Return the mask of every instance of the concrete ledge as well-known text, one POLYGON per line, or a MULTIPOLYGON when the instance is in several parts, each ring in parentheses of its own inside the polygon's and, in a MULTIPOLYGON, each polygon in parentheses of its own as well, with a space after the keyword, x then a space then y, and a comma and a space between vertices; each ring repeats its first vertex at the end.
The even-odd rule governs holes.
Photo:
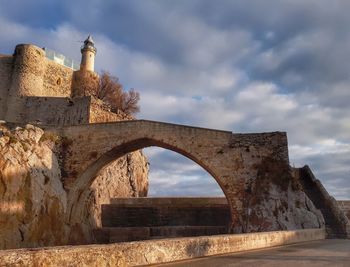
POLYGON ((256 233, 208 236, 154 240, 102 245, 71 246, 30 249, 26 249, 8 250, 0 251, 0 266, 132 266, 162 263, 199 257, 250 250, 316 240, 325 239, 326 234, 324 229, 307 229, 303 230, 267 232, 256 233))

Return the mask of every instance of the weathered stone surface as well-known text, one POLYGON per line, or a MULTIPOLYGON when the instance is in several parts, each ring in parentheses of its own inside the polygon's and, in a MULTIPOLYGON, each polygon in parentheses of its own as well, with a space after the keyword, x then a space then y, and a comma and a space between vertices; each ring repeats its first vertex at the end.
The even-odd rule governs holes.
POLYGON ((135 119, 132 116, 128 115, 123 112, 118 110, 117 113, 111 112, 111 107, 103 101, 92 96, 90 96, 91 100, 90 99, 89 116, 89 123, 96 123, 109 122, 118 121, 131 120, 135 119))
POLYGON ((74 72, 73 76, 72 87, 72 96, 75 97, 86 96, 91 95, 98 86, 99 82, 99 78, 98 74, 92 71, 84 70, 79 70, 74 72))
POLYGON ((18 127, 10 131, 6 126, 0 124, 0 130, 1 134, 0 141, 0 248, 34 247, 37 246, 64 244, 67 242, 67 230, 64 217, 67 207, 67 195, 60 180, 60 171, 56 155, 52 151, 49 142, 42 139, 44 131, 36 127, 28 125, 22 128, 18 127))
POLYGON ((342 209, 349 219, 350 221, 350 200, 339 200, 341 201, 337 201, 339 205, 340 208, 342 209))
POLYGON ((148 188, 148 163, 141 151, 136 151, 125 156, 113 162, 100 172, 92 184, 89 190, 89 197, 87 201, 88 212, 90 215, 90 220, 92 223, 93 227, 101 227, 101 208, 103 204, 109 204, 111 198, 126 197, 143 197, 147 196, 148 188))
POLYGON ((99 84, 99 77, 97 73, 85 69, 76 71, 70 68, 49 59, 45 57, 45 50, 33 45, 27 44, 21 44, 16 46, 14 55, 5 56, 0 54, 0 119, 4 119, 10 122, 23 123, 39 123, 45 125, 73 125, 98 122, 118 121, 123 117, 123 119, 131 119, 121 113, 115 114, 99 100, 91 97, 92 93, 99 84))
POLYGON ((82 208, 81 212, 83 216, 79 225, 69 225, 67 207, 67 189, 64 188, 60 165, 61 159, 55 147, 55 142, 60 143, 58 136, 46 133, 42 129, 29 125, 22 127, 10 127, 3 123, 0 127, 0 249, 43 246, 67 244, 71 241, 75 243, 92 242, 92 229, 100 224, 101 203, 109 203, 109 198, 146 196, 148 188, 148 166, 147 161, 140 151, 129 154, 112 163, 100 172, 92 185, 83 193, 89 196, 82 208))
POLYGON ((337 202, 326 190, 322 184, 313 174, 309 166, 305 165, 304 167, 300 168, 293 168, 293 176, 301 182, 303 189, 307 195, 318 209, 322 212, 325 222, 327 233, 328 238, 350 238, 350 222, 346 215, 337 202))
POLYGON ((292 175, 292 171, 290 167, 282 162, 277 162, 270 158, 266 158, 258 167, 258 174, 256 178, 247 181, 245 185, 243 206, 244 210, 240 217, 242 228, 235 231, 249 232, 272 231, 277 229, 284 230, 315 228, 321 228, 326 226, 321 211, 316 208, 312 202, 306 195, 298 179, 292 175))
POLYGON ((57 247, 26 250, 28 249, 0 251, 1 263, 7 266, 24 266, 28 267, 45 266, 134 266, 163 263, 168 262, 206 256, 265 248, 315 240, 321 240, 325 238, 325 229, 309 229, 307 230, 269 232, 249 234, 206 236, 186 238, 177 238, 158 240, 133 242, 105 245, 96 245, 65 247, 57 247))
POLYGON ((81 200, 88 197, 79 194, 94 181, 96 172, 110 162, 121 156, 134 150, 153 145, 171 149, 192 159, 209 172, 220 185, 227 198, 230 207, 233 224, 232 230, 236 233, 259 230, 260 231, 293 229, 323 226, 322 217, 307 199, 300 188, 293 188, 293 178, 289 169, 287 141, 285 133, 235 134, 228 132, 164 123, 148 121, 125 121, 121 122, 67 127, 52 130, 61 134, 71 143, 67 149, 67 156, 63 166, 70 181, 70 205, 77 205, 72 210, 71 222, 79 222, 81 217, 79 202, 76 198, 77 194, 81 200), (258 193, 262 192, 266 195, 253 196, 254 203, 249 204, 245 203, 249 198, 248 185, 253 183, 258 193), (250 204, 256 212, 248 216, 252 217, 248 223, 244 215, 250 204), (305 218, 293 219, 293 215, 300 215, 305 218), (91 153, 96 153, 95 159, 90 157, 91 153), (81 137, 81 131, 86 133, 81 137))

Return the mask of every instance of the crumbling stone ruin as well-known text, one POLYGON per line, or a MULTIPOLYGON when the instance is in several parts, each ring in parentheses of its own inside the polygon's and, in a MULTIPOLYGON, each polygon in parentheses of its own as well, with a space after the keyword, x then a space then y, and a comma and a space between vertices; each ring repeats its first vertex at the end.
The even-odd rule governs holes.
POLYGON ((83 44, 80 69, 76 70, 46 58, 46 51, 33 45, 18 45, 13 56, 0 56, 0 120, 0 130, 0 249, 86 243, 126 241, 169 236, 182 236, 298 229, 326 227, 329 237, 349 237, 349 221, 337 203, 326 191, 307 166, 300 168, 290 168, 286 133, 235 134, 231 132, 142 120, 136 120, 125 114, 111 112, 108 106, 90 94, 91 90, 98 82, 98 74, 94 72, 94 57, 97 51, 91 36, 83 44), (182 200, 145 200, 148 189, 148 162, 140 149, 150 146, 157 146, 175 151, 191 159, 209 172, 222 188, 226 198, 218 202, 193 200, 191 204, 182 200), (120 198, 139 198, 133 201, 125 201, 120 198))

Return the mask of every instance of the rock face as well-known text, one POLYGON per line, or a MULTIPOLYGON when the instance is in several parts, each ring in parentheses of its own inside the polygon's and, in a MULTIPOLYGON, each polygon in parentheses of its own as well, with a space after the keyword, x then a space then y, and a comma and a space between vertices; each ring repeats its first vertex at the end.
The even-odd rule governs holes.
POLYGON ((89 191, 89 198, 87 203, 87 207, 89 211, 91 225, 93 228, 101 226, 101 204, 109 204, 111 198, 126 197, 146 197, 148 190, 148 163, 141 151, 135 151, 137 152, 130 153, 123 157, 113 162, 100 172, 93 183, 89 191))
MULTIPOLYGON (((67 192, 64 187, 57 154, 54 147, 55 142, 58 137, 47 136, 42 129, 29 125, 18 127, 7 125, 2 122, 0 126, 0 249, 57 245, 67 244, 75 230, 67 224, 67 192)), ((146 196, 148 188, 148 164, 146 159, 139 150, 118 159, 101 171, 89 190, 89 200, 86 207, 87 218, 82 218, 82 224, 84 228, 84 232, 90 234, 93 227, 100 225, 100 206, 104 203, 109 203, 109 199, 115 197, 127 197, 146 196)), ((91 236, 84 236, 85 240, 90 240, 91 236)))
POLYGON ((343 210, 345 214, 348 218, 349 220, 350 218, 350 200, 343 200, 341 201, 337 201, 339 205, 339 207, 343 210))
POLYGON ((0 224, 0 248, 10 248, 44 246, 65 243, 68 232, 62 215, 66 212, 67 196, 60 180, 60 171, 57 159, 49 144, 41 139, 45 131, 27 124, 24 128, 17 127, 11 130, 2 124, 0 128, 0 224))
POLYGON ((242 227, 241 232, 253 232, 281 230, 288 230, 314 228, 320 228, 325 226, 323 215, 314 205, 304 192, 299 180, 293 176, 290 167, 270 159, 266 159, 258 168, 258 178, 251 181, 246 184, 244 207, 247 213, 241 217, 242 227))

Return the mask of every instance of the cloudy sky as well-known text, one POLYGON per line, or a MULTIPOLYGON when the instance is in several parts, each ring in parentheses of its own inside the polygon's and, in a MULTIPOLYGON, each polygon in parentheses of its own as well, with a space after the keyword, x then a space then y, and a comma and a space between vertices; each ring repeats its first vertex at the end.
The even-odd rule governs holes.
MULTIPOLYGON (((0 53, 11 54, 17 43, 30 43, 53 49, 79 62, 81 42, 90 32, 94 37, 98 51, 96 65, 97 71, 106 70, 119 77, 126 88, 136 88, 141 94, 141 110, 139 118, 200 126, 240 132, 288 131, 291 164, 298 167, 308 163, 330 193, 339 199, 350 199, 350 27, 350 1, 298 0, 271 1, 267 0, 156 0, 125 0, 32 1, 0 0, 0 53)), ((157 148, 146 149, 151 168, 151 195, 220 195, 221 191, 214 180, 199 167, 180 155, 157 148)))

